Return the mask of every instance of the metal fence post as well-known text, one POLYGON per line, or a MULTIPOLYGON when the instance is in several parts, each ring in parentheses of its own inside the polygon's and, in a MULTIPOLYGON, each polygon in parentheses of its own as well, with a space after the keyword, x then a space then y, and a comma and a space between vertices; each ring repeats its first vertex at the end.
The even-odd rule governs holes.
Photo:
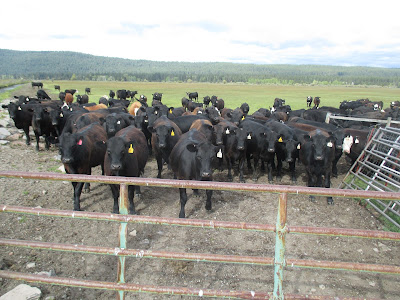
POLYGON ((287 229, 286 225, 287 215, 287 193, 281 193, 279 196, 278 212, 277 216, 276 229, 275 256, 274 265, 274 284, 273 299, 284 299, 283 288, 283 270, 286 263, 285 258, 285 241, 287 229))
MULTIPOLYGON (((121 214, 128 214, 128 185, 124 184, 120 184, 119 212, 121 214)), ((121 222, 119 229, 119 249, 126 249, 127 229, 127 222, 121 222)), ((119 284, 125 284, 125 257, 120 256, 118 259, 118 272, 117 279, 119 284)), ((125 295, 124 291, 118 291, 117 298, 119 300, 125 300, 125 295)))

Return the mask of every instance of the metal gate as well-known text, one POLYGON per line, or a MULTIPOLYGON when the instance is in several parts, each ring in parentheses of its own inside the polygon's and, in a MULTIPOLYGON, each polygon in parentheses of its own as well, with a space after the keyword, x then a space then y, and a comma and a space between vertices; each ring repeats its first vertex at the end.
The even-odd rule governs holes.
MULTIPOLYGON (((388 127, 384 128, 380 127, 374 134, 357 160, 351 168, 338 188, 343 188, 359 190, 374 191, 400 192, 400 128, 388 127)), ((375 209, 387 219, 400 229, 400 199, 394 200, 387 202, 376 199, 367 198, 366 201, 375 209)))
POLYGON ((34 274, 0 270, 0 277, 31 282, 85 288, 103 289, 117 291, 117 299, 124 299, 126 291, 134 292, 205 297, 215 297, 241 299, 329 299, 334 297, 287 294, 283 292, 284 274, 284 268, 305 268, 359 271, 400 275, 400 265, 386 265, 346 262, 286 258, 285 253, 286 234, 301 234, 378 239, 400 241, 400 233, 393 232, 321 227, 297 226, 287 225, 287 202, 288 194, 343 197, 376 198, 392 201, 400 198, 400 193, 390 192, 364 191, 318 188, 256 184, 242 184, 232 183, 140 178, 113 177, 86 175, 72 175, 48 173, 7 172, 0 172, 0 177, 66 181, 83 182, 100 182, 108 184, 119 184, 121 188, 120 197, 120 214, 99 213, 76 211, 66 211, 50 209, 27 207, 22 207, 0 204, 0 212, 26 214, 34 216, 42 216, 119 222, 119 247, 113 248, 35 241, 17 240, 0 238, 0 246, 23 247, 33 249, 43 249, 51 251, 63 251, 75 253, 86 253, 104 255, 110 255, 118 257, 118 272, 116 282, 110 282, 58 277, 50 277, 34 274), (128 185, 155 186, 178 188, 247 191, 279 194, 276 225, 212 220, 181 219, 146 216, 128 215, 128 185), (252 264, 273 266, 274 282, 273 291, 241 291, 165 286, 143 285, 125 282, 125 257, 156 258, 206 262, 252 264), (252 231, 275 232, 275 257, 266 257, 193 253, 182 253, 163 251, 149 251, 137 249, 127 249, 127 223, 136 223, 153 224, 169 226, 186 226, 210 229, 248 230, 252 231))

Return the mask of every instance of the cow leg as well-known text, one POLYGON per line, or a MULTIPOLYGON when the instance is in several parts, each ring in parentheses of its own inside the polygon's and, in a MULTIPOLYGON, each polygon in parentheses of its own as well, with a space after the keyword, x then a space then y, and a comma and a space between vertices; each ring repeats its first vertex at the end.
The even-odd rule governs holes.
POLYGON ((39 134, 35 133, 36 145, 36 151, 39 151, 39 138, 40 138, 39 134))
POLYGON ((251 171, 252 171, 251 161, 251 157, 250 154, 246 154, 247 166, 248 170, 251 171))
POLYGON ((199 191, 198 189, 193 189, 193 196, 198 197, 200 196, 199 191))
POLYGON ((73 182, 74 192, 74 210, 76 211, 80 211, 80 196, 82 192, 82 190, 84 183, 82 182, 73 182))
POLYGON ((26 145, 30 145, 30 141, 29 130, 29 126, 24 126, 23 130, 25 134, 26 140, 26 145))
POLYGON ((338 175, 337 164, 339 160, 342 155, 342 153, 343 153, 341 149, 335 151, 335 157, 333 161, 332 162, 332 175, 333 177, 337 177, 338 175))
POLYGON ((187 197, 186 190, 185 188, 179 188, 180 196, 181 210, 180 208, 179 218, 185 218, 185 206, 187 201, 187 197))
MULTIPOLYGON (((329 171, 325 174, 325 183, 324 181, 325 188, 330 188, 330 177, 331 175, 329 171)), ((327 201, 328 205, 332 205, 334 204, 333 199, 330 195, 328 198, 327 196, 327 201)))
POLYGON ((213 191, 211 190, 206 190, 206 196, 207 196, 205 208, 207 209, 205 210, 211 210, 212 206, 211 198, 213 193, 213 191))
POLYGON ((282 179, 282 168, 283 162, 282 164, 282 159, 281 157, 277 157, 277 181, 281 181, 282 179))
POLYGON ((228 171, 227 180, 228 181, 230 182, 233 181, 232 170, 232 159, 229 157, 226 158, 226 159, 228 171))
POLYGON ((239 181, 243 183, 245 183, 244 175, 243 174, 244 163, 245 161, 243 156, 239 161, 239 181))
POLYGON ((134 196, 135 190, 137 186, 133 186, 131 184, 128 188, 128 192, 129 208, 129 213, 132 214, 137 214, 135 210, 134 200, 134 196))
POLYGON ((258 165, 259 161, 259 155, 253 155, 254 164, 253 181, 256 182, 258 181, 259 173, 258 165))
POLYGON ((45 138, 45 149, 48 150, 49 150, 50 147, 49 136, 46 135, 44 138, 45 138))
MULTIPOLYGON (((315 186, 315 182, 313 174, 308 170, 307 171, 307 175, 308 179, 307 186, 309 187, 313 187, 315 186)), ((315 197, 314 195, 310 195, 309 198, 311 202, 315 202, 316 200, 315 201, 315 197)))
POLYGON ((163 166, 163 160, 161 155, 158 155, 156 158, 157 162, 158 172, 157 178, 161 178, 161 174, 163 166))
POLYGON ((117 185, 111 184, 110 186, 114 201, 113 209, 113 213, 118 214, 119 212, 119 195, 120 197, 119 185, 117 185))

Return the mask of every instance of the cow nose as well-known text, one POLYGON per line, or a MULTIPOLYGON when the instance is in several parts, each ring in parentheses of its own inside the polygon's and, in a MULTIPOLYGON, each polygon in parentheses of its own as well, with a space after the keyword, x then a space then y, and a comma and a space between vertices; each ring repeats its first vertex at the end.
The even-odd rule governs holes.
POLYGON ((159 146, 160 149, 163 149, 167 146, 163 143, 160 143, 159 146))
POLYGON ((211 176, 210 172, 203 172, 202 174, 202 178, 209 178, 211 176))
POLYGON ((241 151, 244 150, 244 146, 238 146, 237 149, 241 151))
POLYGON ((119 164, 112 164, 111 167, 112 170, 117 171, 115 170, 120 170, 121 169, 121 165, 119 164))
POLYGON ((222 145, 224 143, 221 141, 217 141, 216 145, 217 144, 218 145, 222 145))
POLYGON ((275 152, 276 151, 272 148, 268 148, 268 152, 271 153, 275 152))
POLYGON ((342 149, 342 145, 337 145, 336 148, 338 149, 342 149))
POLYGON ((71 162, 71 159, 69 158, 62 158, 62 163, 67 164, 71 162))
POLYGON ((321 156, 316 156, 315 159, 318 161, 320 161, 324 158, 321 156))
POLYGON ((293 162, 293 159, 292 158, 288 158, 287 161, 287 162, 291 163, 289 162, 293 162))

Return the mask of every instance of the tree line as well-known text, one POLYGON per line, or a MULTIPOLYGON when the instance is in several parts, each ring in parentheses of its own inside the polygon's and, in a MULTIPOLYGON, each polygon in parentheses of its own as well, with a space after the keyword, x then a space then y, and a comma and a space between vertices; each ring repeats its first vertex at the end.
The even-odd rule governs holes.
POLYGON ((97 56, 75 52, 63 51, 20 51, 0 49, 0 75, 4 78, 42 80, 52 79, 57 80, 126 81, 175 82, 209 82, 213 83, 232 82, 239 82, 257 84, 315 84, 338 85, 371 85, 400 87, 400 68, 381 68, 356 66, 352 67, 315 65, 286 65, 282 64, 266 65, 217 62, 201 62, 197 63, 183 62, 169 62, 142 60, 135 60, 97 56))

